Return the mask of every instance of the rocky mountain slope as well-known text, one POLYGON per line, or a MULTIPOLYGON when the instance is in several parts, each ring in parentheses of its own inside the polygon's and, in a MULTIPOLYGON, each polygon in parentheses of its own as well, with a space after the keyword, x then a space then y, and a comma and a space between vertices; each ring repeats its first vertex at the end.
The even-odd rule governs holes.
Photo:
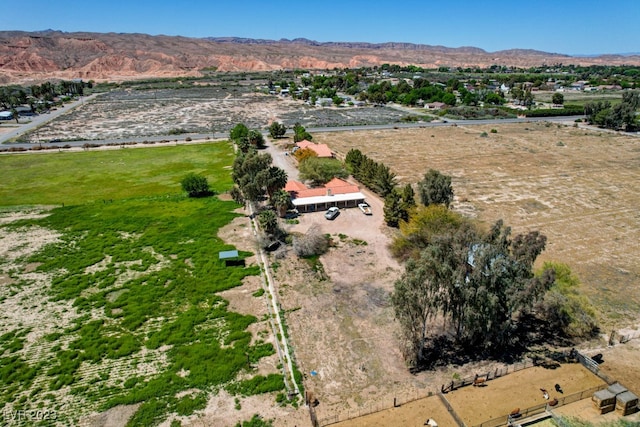
POLYGON ((337 42, 323 43, 302 39, 273 41, 238 38, 190 38, 174 36, 110 33, 67 33, 50 30, 38 32, 0 31, 0 84, 35 81, 54 78, 96 80, 119 80, 148 77, 195 76, 204 68, 215 67, 221 71, 252 71, 300 68, 305 69, 318 69, 372 66, 388 63, 405 65, 412 64, 425 67, 452 66, 489 66, 494 64, 522 67, 559 64, 631 64, 640 65, 640 56, 609 55, 594 57, 574 57, 566 55, 519 49, 491 52, 472 47, 451 48, 407 43, 386 43, 378 44, 337 42))

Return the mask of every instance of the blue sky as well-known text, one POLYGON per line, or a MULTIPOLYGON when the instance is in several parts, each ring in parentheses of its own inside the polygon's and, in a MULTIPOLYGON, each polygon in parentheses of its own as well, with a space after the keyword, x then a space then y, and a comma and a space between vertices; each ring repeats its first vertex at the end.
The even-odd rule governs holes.
POLYGON ((70 32, 79 31, 160 34, 192 37, 227 36, 274 39, 302 37, 319 41, 407 42, 451 47, 472 46, 492 51, 514 48, 532 49, 565 54, 591 54, 640 52, 640 0, 527 0, 424 0, 420 1, 364 0, 300 0, 296 1, 282 0, 115 0, 109 1, 29 0, 4 9, 0 15, 0 29, 31 31, 52 29, 70 32))

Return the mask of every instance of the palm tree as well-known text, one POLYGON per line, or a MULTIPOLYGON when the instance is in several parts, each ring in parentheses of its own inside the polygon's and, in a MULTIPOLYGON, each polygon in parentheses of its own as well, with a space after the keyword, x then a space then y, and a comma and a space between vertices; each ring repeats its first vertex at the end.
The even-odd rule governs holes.
POLYGON ((284 188, 288 180, 288 177, 286 171, 276 166, 271 166, 268 171, 268 176, 266 180, 266 190, 269 197, 272 197, 275 192, 284 188))
POLYGON ((279 217, 284 217, 288 209, 291 205, 291 199, 290 195, 286 190, 280 189, 275 192, 271 197, 271 202, 273 206, 274 206, 279 217))
POLYGON ((258 222, 261 228, 266 234, 273 235, 278 227, 278 221, 276 213, 272 210, 262 210, 258 215, 258 222))

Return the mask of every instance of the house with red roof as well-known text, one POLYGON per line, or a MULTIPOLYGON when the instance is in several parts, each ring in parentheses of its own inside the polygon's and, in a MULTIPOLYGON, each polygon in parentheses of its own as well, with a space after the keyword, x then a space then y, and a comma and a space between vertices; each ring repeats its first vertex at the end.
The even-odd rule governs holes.
POLYGON ((292 202, 299 212, 312 212, 320 210, 325 210, 333 206, 340 208, 344 208, 357 207, 358 203, 363 203, 365 199, 364 195, 360 190, 358 186, 338 178, 334 178, 323 186, 310 188, 303 183, 296 181, 288 181, 284 189, 291 195, 292 202))
POLYGON ((333 158, 334 154, 329 148, 326 144, 318 144, 307 140, 303 140, 296 143, 297 149, 303 149, 307 148, 315 152, 318 157, 333 158))

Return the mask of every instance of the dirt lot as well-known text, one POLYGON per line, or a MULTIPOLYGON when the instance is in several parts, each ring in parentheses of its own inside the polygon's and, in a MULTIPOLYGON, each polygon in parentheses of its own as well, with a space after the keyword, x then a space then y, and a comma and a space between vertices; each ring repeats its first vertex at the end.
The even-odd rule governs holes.
MULTIPOLYGON (((513 409, 520 408, 522 412, 527 408, 546 403, 540 388, 548 390, 551 399, 556 398, 560 399, 606 384, 579 364, 568 364, 552 370, 541 367, 528 368, 491 381, 484 387, 468 386, 445 395, 452 407, 467 425, 472 426, 499 417, 508 415, 513 409), (555 383, 561 384, 563 393, 554 392, 555 383)), ((401 425, 406 426, 422 426, 427 419, 432 418, 442 427, 457 426, 456 422, 438 396, 432 396, 424 399, 336 424, 336 427, 387 426, 401 425)), ((595 422, 603 420, 591 406, 590 395, 586 400, 589 406, 580 413, 575 414, 572 408, 565 408, 562 415, 572 414, 595 422)))
POLYGON ((606 385, 606 383, 579 364, 566 364, 554 369, 548 369, 541 367, 535 367, 522 370, 488 382, 486 387, 476 387, 470 386, 462 388, 447 394, 447 398, 460 417, 469 425, 477 425, 485 421, 508 414, 516 408, 524 409, 546 403, 541 388, 548 390, 551 399, 567 396, 597 387, 606 385), (564 393, 556 393, 553 387, 556 383, 560 384, 564 393))
MULTIPOLYGON (((555 414, 565 417, 573 417, 596 424, 614 422, 621 418, 616 412, 600 415, 592 406, 590 390, 596 387, 605 386, 603 382, 580 365, 572 364, 551 370, 540 367, 530 368, 493 380, 485 387, 477 388, 470 386, 445 395, 452 407, 467 425, 477 425, 490 419, 502 416, 519 407, 522 412, 526 408, 540 405, 546 402, 539 388, 548 389, 551 399, 556 398, 562 402, 562 398, 573 399, 577 394, 584 395, 584 399, 553 408, 555 414), (561 384, 563 393, 554 392, 555 383, 561 384)), ((443 427, 456 427, 457 423, 437 396, 433 396, 397 407, 335 424, 336 427, 353 427, 376 426, 383 427, 400 425, 407 426, 422 426, 429 417, 443 427)), ((640 412, 622 418, 628 422, 640 422, 640 412)))
POLYGON ((338 107, 319 108, 308 106, 301 101, 261 93, 244 86, 203 86, 176 90, 164 89, 140 91, 136 90, 116 91, 100 95, 96 100, 87 103, 39 128, 37 135, 25 137, 32 140, 85 140, 129 138, 153 135, 164 135, 179 129, 192 133, 227 132, 238 123, 245 123, 249 128, 266 129, 275 119, 290 127, 298 121, 306 127, 329 126, 341 126, 347 124, 376 124, 392 122, 407 114, 390 108, 358 107, 338 107))

